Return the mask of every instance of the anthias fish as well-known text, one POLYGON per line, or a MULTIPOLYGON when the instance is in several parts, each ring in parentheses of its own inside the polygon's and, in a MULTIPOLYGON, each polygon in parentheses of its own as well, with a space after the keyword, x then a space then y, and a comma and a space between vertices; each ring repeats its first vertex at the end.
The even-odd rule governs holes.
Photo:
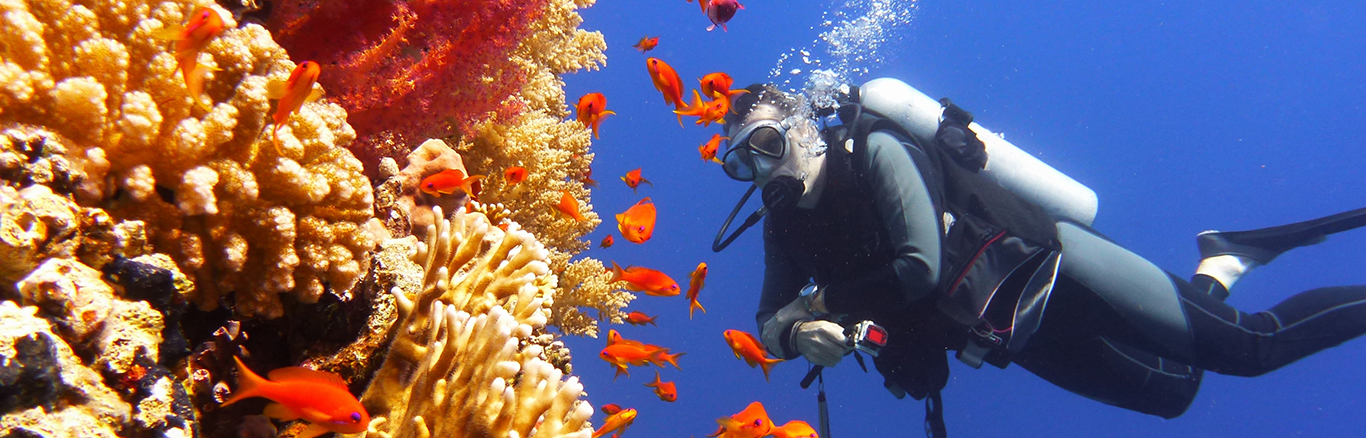
POLYGON ((706 436, 712 437, 731 438, 758 438, 770 435, 774 426, 761 402, 754 401, 742 411, 729 417, 724 417, 717 420, 719 427, 714 433, 706 436))
POLYGON ((200 108, 207 110, 210 106, 202 99, 204 78, 211 69, 197 61, 199 53, 204 50, 212 39, 219 35, 226 29, 226 25, 217 11, 208 7, 200 7, 193 12, 185 25, 176 25, 168 26, 156 31, 155 36, 162 39, 175 40, 175 56, 189 95, 200 108))
POLYGON ((677 296, 681 291, 679 285, 666 274, 656 270, 638 266, 630 266, 624 269, 613 261, 610 270, 612 276, 609 282, 626 281, 628 290, 643 292, 648 295, 655 296, 677 296))
POLYGON ((633 47, 638 49, 642 53, 644 53, 655 48, 658 45, 659 37, 650 37, 646 36, 641 38, 637 44, 633 45, 633 47))
POLYGON ((727 343, 731 348, 737 359, 742 359, 751 367, 759 366, 763 370, 766 380, 768 380, 771 368, 778 363, 783 362, 783 359, 770 358, 762 343, 752 335, 743 331, 731 329, 725 331, 723 335, 727 343))
POLYGON ((278 152, 279 149, 278 130, 288 121, 290 116, 298 112, 306 102, 311 102, 320 98, 323 93, 321 89, 314 87, 320 74, 320 66, 314 61, 305 61, 297 66, 285 81, 272 81, 267 84, 267 94, 270 99, 278 99, 277 110, 272 115, 275 126, 272 132, 272 140, 278 152))
POLYGON ((655 321, 657 316, 652 317, 640 311, 631 311, 624 320, 629 324, 639 326, 647 324, 658 326, 655 321))
POLYGON ((662 401, 669 402, 675 402, 677 399, 677 392, 675 382, 665 382, 661 381, 660 373, 656 370, 656 376, 653 382, 645 383, 644 386, 650 387, 654 388, 654 392, 662 401))
POLYGON ((698 301, 698 296, 705 283, 705 279, 708 272, 708 268, 706 262, 701 262, 690 275, 690 286, 686 296, 689 301, 689 319, 692 319, 694 310, 702 310, 705 314, 706 310, 698 301))
POLYGON ((269 372, 270 381, 254 373, 234 356, 239 372, 239 386, 221 406, 227 406, 247 398, 262 397, 274 402, 265 408, 263 415, 287 421, 301 419, 310 423, 298 437, 311 438, 328 432, 347 433, 358 433, 366 431, 370 418, 365 409, 349 391, 344 381, 336 374, 297 367, 280 368, 269 372))
POLYGON ((579 202, 566 190, 561 190, 561 198, 559 202, 556 206, 557 210, 580 222, 589 220, 581 214, 579 208, 579 202))
POLYGON ((653 186, 652 182, 642 177, 641 174, 642 168, 638 168, 628 172, 620 178, 627 186, 633 189, 634 194, 637 190, 638 186, 643 183, 653 186))
POLYGON ((509 187, 514 186, 524 181, 527 176, 527 171, 525 168, 518 166, 513 166, 506 169, 504 173, 504 177, 509 187))
POLYGON ((608 416, 604 421, 601 427, 592 433, 592 438, 598 438, 613 432, 612 438, 620 438, 625 431, 633 422, 637 415, 636 409, 624 409, 608 416))
POLYGON ((481 175, 466 176, 464 172, 458 169, 447 169, 423 179, 419 185, 419 190, 432 196, 440 196, 454 193, 460 191, 472 197, 476 195, 475 183, 485 177, 481 175))
POLYGON ((577 120, 591 129, 595 138, 599 138, 599 127, 604 118, 608 115, 615 115, 616 113, 606 109, 606 97, 601 93, 596 92, 586 94, 580 98, 576 106, 577 116, 577 120))
POLYGON ((651 199, 646 197, 622 213, 615 216, 618 223, 619 231, 626 240, 638 244, 643 244, 651 238, 656 224, 657 211, 651 199))
POLYGON ((716 155, 718 151, 721 140, 729 140, 729 137, 724 137, 719 134, 713 134, 712 138, 698 148, 702 160, 707 161, 711 161, 720 164, 724 164, 716 155))
MULTIPOLYGON (((647 59, 647 69, 655 88, 661 92, 666 102, 673 105, 676 109, 684 107, 682 97, 684 90, 681 79, 675 70, 668 64, 657 58, 652 57, 647 59)), ((681 117, 679 117, 679 123, 682 127, 681 117)))

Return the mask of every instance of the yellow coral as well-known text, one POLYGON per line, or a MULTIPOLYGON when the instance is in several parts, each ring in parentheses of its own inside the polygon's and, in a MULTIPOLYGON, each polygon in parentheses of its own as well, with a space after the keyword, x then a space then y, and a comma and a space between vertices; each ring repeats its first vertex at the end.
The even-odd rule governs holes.
POLYGON ((217 306, 224 293, 235 292, 238 314, 276 317, 283 312, 279 294, 289 292, 302 302, 313 302, 329 288, 344 297, 363 276, 376 239, 362 226, 372 215, 372 192, 359 162, 341 146, 356 138, 343 109, 332 103, 308 103, 279 130, 281 145, 278 154, 267 134, 271 104, 265 93, 269 80, 284 80, 295 66, 260 25, 238 25, 210 0, 0 0, 0 127, 27 124, 47 127, 75 143, 68 155, 87 172, 76 196, 85 205, 101 203, 117 218, 143 220, 155 250, 171 255, 198 286, 190 298, 205 310, 217 306), (218 69, 206 79, 205 93, 215 104, 207 111, 195 107, 179 74, 171 42, 152 37, 159 28, 183 23, 191 10, 210 5, 224 17, 229 28, 209 43, 198 62, 218 69))
POLYGON ((482 209, 496 221, 506 219, 517 223, 537 236, 552 252, 550 263, 552 270, 562 275, 553 313, 557 317, 552 323, 565 333, 592 336, 597 334, 596 319, 620 322, 625 313, 621 310, 634 296, 609 285, 600 261, 589 259, 570 262, 570 258, 589 247, 581 238, 602 222, 592 209, 590 192, 582 183, 589 173, 593 155, 590 151, 590 133, 580 122, 563 120, 569 115, 563 90, 564 83, 558 75, 584 69, 595 69, 605 62, 605 43, 601 34, 577 29, 582 20, 575 9, 592 5, 592 0, 556 0, 549 2, 542 19, 533 24, 534 31, 513 53, 512 58, 528 79, 522 89, 511 97, 527 109, 510 120, 491 119, 476 127, 475 133, 457 146, 470 173, 489 175, 480 198, 487 203, 482 209), (578 223, 555 210, 563 189, 582 202, 580 210, 590 220, 578 223), (527 180, 511 188, 500 175, 510 166, 521 166, 527 170, 527 180), (582 313, 581 308, 596 309, 597 319, 582 313))
POLYGON ((548 363, 544 348, 529 341, 548 322, 555 278, 547 266, 548 251, 530 234, 512 225, 506 233, 490 224, 484 214, 460 212, 429 227, 427 241, 413 252, 413 260, 422 264, 424 275, 422 290, 412 297, 397 288, 393 290, 400 314, 390 352, 361 400, 373 417, 367 436, 390 437, 470 436, 527 437, 586 437, 592 432, 587 422, 593 407, 579 399, 584 389, 575 376, 564 380, 562 372, 548 363))

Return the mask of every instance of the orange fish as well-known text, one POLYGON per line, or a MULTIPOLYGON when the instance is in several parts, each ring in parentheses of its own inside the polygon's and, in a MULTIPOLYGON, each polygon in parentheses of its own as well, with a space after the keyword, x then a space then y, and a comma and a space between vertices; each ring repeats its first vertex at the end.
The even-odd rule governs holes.
MULTIPOLYGON (((685 107, 682 98, 684 91, 681 79, 674 69, 669 65, 660 59, 651 57, 647 59, 647 69, 654 85, 662 94, 667 103, 674 105, 675 109, 685 107)), ((679 117, 679 123, 682 127, 681 117, 679 117)))
POLYGON ((659 271, 643 267, 633 266, 623 269, 613 261, 611 270, 612 276, 609 282, 625 281, 629 290, 643 292, 647 295, 656 296, 677 296, 681 291, 679 285, 667 275, 659 271))
POLYGON ((716 432, 706 435, 710 437, 733 438, 757 438, 770 435, 774 426, 765 409, 761 403, 756 401, 747 406, 743 411, 729 417, 724 417, 717 420, 719 426, 716 432))
POLYGON ((746 332, 734 329, 725 331, 723 335, 727 343, 732 349, 737 359, 742 359, 751 367, 759 366, 763 371, 767 381, 771 369, 774 365, 784 361, 781 359, 769 358, 763 344, 752 335, 746 332))
POLYGON ((599 246, 601 248, 609 248, 614 244, 614 240, 612 235, 606 235, 602 240, 599 246))
POLYGON ((278 99, 277 110, 272 116, 275 126, 271 137, 278 151, 278 131, 288 120, 291 115, 299 111, 304 103, 314 101, 321 97, 323 93, 321 89, 314 86, 320 74, 320 66, 314 61, 305 61, 297 66, 286 81, 272 81, 267 84, 267 97, 271 99, 278 99))
POLYGON ((448 169, 424 178, 419 185, 419 190, 432 196, 440 196, 453 193, 458 190, 462 191, 473 198, 476 194, 475 182, 484 179, 484 175, 474 175, 466 177, 465 173, 458 169, 448 169))
POLYGON ((607 347, 620 344, 625 345, 644 346, 645 344, 635 340, 627 339, 620 335, 620 333, 614 329, 609 329, 607 347))
POLYGON ((820 438, 817 433, 807 422, 796 420, 792 420, 782 426, 773 428, 770 432, 777 438, 820 438))
POLYGON ((557 210, 580 222, 588 220, 579 212, 579 202, 566 190, 562 190, 560 202, 556 206, 557 210))
POLYGON ((639 326, 649 324, 657 326, 655 320, 658 316, 652 317, 638 311, 633 311, 628 314, 625 320, 628 324, 639 326))
POLYGON ((689 318, 692 319, 694 310, 701 310, 706 313, 705 309, 697 300, 700 291, 704 286, 705 278, 708 271, 707 263, 701 262, 690 275, 690 287, 686 296, 690 303, 689 318))
POLYGON ((641 168, 636 169, 628 172, 622 177, 619 178, 625 182, 628 187, 632 188, 634 193, 635 193, 639 184, 644 183, 653 186, 652 182, 646 179, 641 176, 641 168))
POLYGON ((701 94, 713 99, 728 98, 738 94, 748 93, 750 91, 744 89, 731 91, 730 88, 733 84, 733 79, 727 74, 723 72, 715 72, 706 75, 699 79, 701 91, 701 94))
POLYGON ((311 438, 328 432, 349 433, 358 433, 366 431, 370 418, 366 410, 349 391, 344 381, 337 374, 297 367, 282 368, 271 371, 268 375, 271 381, 254 374, 239 358, 234 357, 239 371, 238 378, 239 386, 221 406, 225 407, 244 399, 254 397, 264 397, 274 402, 265 408, 263 415, 287 421, 301 419, 310 423, 298 437, 311 438))
POLYGON ((652 200, 648 197, 643 199, 623 213, 616 215, 619 230, 625 239, 633 243, 642 244, 651 238, 655 227, 657 212, 652 200))
POLYGON ((514 166, 506 169, 504 173, 505 180, 506 180, 509 187, 514 186, 524 181, 527 176, 527 172, 525 168, 518 166, 514 166))
POLYGON ((580 98, 576 106, 577 118, 586 127, 591 127, 593 133, 595 138, 600 138, 598 134, 600 124, 607 115, 614 115, 617 113, 605 109, 606 103, 605 96, 601 93, 596 92, 586 94, 580 98))
POLYGON ((622 409, 619 405, 612 403, 604 405, 600 408, 602 412, 608 415, 611 415, 616 413, 622 411, 622 409))
POLYGON ((713 134, 712 138, 707 142, 699 147, 698 149, 701 155, 701 159, 705 161, 711 161, 720 164, 724 164, 716 155, 718 151, 721 140, 729 140, 729 137, 724 137, 719 134, 713 134))
POLYGON ((607 417, 600 428, 593 432, 592 438, 598 438, 603 436, 610 432, 614 432, 612 438, 620 438, 625 431, 633 422, 637 415, 636 409, 624 409, 607 417))
POLYGON ((637 44, 633 45, 633 47, 638 49, 642 53, 644 53, 655 48, 658 45, 659 36, 653 37, 646 36, 641 38, 637 44))
POLYGON ((585 172, 582 179, 582 183, 587 187, 597 187, 598 183, 591 178, 592 172, 591 166, 585 172))
POLYGON ((714 122, 720 123, 724 123, 724 116, 730 109, 729 100, 726 98, 718 98, 707 101, 703 101, 697 90, 694 90, 694 96, 690 104, 680 109, 673 111, 680 116, 694 116, 700 118, 695 123, 705 127, 714 122))
POLYGON ((201 7, 192 12, 188 24, 167 26, 156 31, 154 37, 176 41, 175 50, 175 57, 190 96, 200 108, 208 110, 210 106, 202 100, 204 76, 213 69, 198 63, 198 54, 205 49, 210 41, 226 29, 226 25, 217 11, 208 7, 201 7))
POLYGON ((656 377, 654 381, 649 383, 645 383, 644 386, 655 388, 654 392, 662 401, 669 402, 673 402, 677 400, 677 394, 675 382, 662 382, 658 371, 656 371, 656 377))
POLYGON ((629 377, 628 365, 643 366, 651 363, 660 367, 664 367, 664 363, 668 363, 681 370, 676 359, 686 353, 669 354, 670 349, 648 344, 640 344, 638 342, 633 344, 625 343, 610 344, 600 352, 600 358, 612 365, 615 369, 614 380, 623 373, 629 377))

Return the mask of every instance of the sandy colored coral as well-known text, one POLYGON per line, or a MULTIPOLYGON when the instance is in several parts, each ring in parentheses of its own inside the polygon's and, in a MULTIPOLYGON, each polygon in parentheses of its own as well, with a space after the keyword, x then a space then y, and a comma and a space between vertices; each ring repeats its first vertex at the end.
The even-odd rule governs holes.
POLYGON ((543 17, 532 24, 530 34, 513 52, 510 59, 521 68, 526 79, 519 90, 508 99, 526 109, 515 115, 496 114, 476 126, 457 147, 470 172, 491 175, 485 182, 481 210, 492 216, 495 221, 511 220, 536 235, 552 250, 551 269, 561 275, 552 324, 566 334, 597 336, 597 320, 620 322, 625 315, 621 309, 635 297, 609 285, 602 263, 593 259, 569 260, 589 246, 582 238, 601 222, 592 210, 590 192, 582 183, 591 174, 590 132, 577 120, 565 120, 569 115, 560 75, 584 69, 593 69, 605 62, 602 34, 577 29, 582 20, 575 9, 590 6, 594 1, 553 0, 546 5, 543 17), (590 221, 576 222, 557 212, 554 207, 559 203, 561 190, 567 191, 581 202, 581 210, 590 221), (510 188, 502 177, 504 170, 513 165, 527 168, 527 180, 510 188))
POLYGON ((367 269, 368 255, 376 241, 363 225, 372 215, 372 192, 359 162, 343 147, 356 137, 342 108, 326 100, 307 104, 279 130, 280 151, 271 145, 267 82, 286 78, 295 65, 265 29, 252 23, 238 28, 227 13, 215 7, 230 26, 199 55, 199 62, 218 69, 206 79, 205 93, 213 105, 207 111, 194 106, 177 68, 171 42, 153 37, 157 29, 183 23, 191 10, 214 3, 209 0, 130 0, 124 1, 0 0, 0 127, 27 125, 47 127, 69 141, 67 155, 84 173, 75 198, 84 204, 103 203, 114 218, 143 220, 154 248, 173 257, 182 271, 193 277, 197 286, 190 298, 205 310, 216 307, 224 295, 235 291, 236 311, 243 315, 280 316, 280 293, 290 293, 299 301, 312 302, 329 289, 345 297, 367 269))
POLYGON ((546 360, 544 347, 528 341, 548 322, 556 277, 548 271, 548 251, 530 234, 513 225, 505 232, 490 224, 483 214, 460 212, 430 228, 426 243, 416 247, 411 256, 423 266, 424 279, 421 291, 414 295, 397 288, 393 290, 400 314, 388 356, 361 400, 373 417, 367 436, 386 437, 473 436, 524 437, 589 437, 592 407, 582 399, 583 387, 575 377, 566 377, 546 360))

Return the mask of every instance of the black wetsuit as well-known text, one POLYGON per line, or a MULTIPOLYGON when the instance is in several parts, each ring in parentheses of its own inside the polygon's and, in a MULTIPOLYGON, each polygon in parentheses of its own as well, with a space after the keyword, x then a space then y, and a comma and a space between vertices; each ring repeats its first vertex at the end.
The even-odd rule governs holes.
MULTIPOLYGON (((1366 286, 1317 289, 1297 294, 1265 312, 1241 312, 1211 295, 1208 288, 1223 287, 1203 276, 1200 287, 1166 272, 1085 226, 1061 221, 1056 224, 1061 253, 1058 273, 1039 326, 1022 348, 1004 355, 1012 362, 1061 387, 1102 402, 1166 418, 1178 417, 1190 404, 1198 388, 1202 369, 1230 375, 1256 376, 1366 333, 1366 286)), ((765 221, 766 271, 757 319, 761 331, 778 310, 796 299, 798 290, 811 280, 826 287, 824 301, 832 313, 849 315, 848 320, 871 319, 887 327, 892 335, 888 348, 876 361, 879 372, 918 399, 939 390, 947 380, 947 350, 958 350, 971 341, 970 329, 939 312, 944 223, 922 175, 927 166, 917 147, 893 132, 879 131, 869 134, 863 154, 845 154, 832 147, 827 159, 827 184, 815 209, 771 214, 765 221), (830 172, 842 161, 856 172, 830 172)), ((780 346, 787 359, 799 355, 786 341, 780 346)))

